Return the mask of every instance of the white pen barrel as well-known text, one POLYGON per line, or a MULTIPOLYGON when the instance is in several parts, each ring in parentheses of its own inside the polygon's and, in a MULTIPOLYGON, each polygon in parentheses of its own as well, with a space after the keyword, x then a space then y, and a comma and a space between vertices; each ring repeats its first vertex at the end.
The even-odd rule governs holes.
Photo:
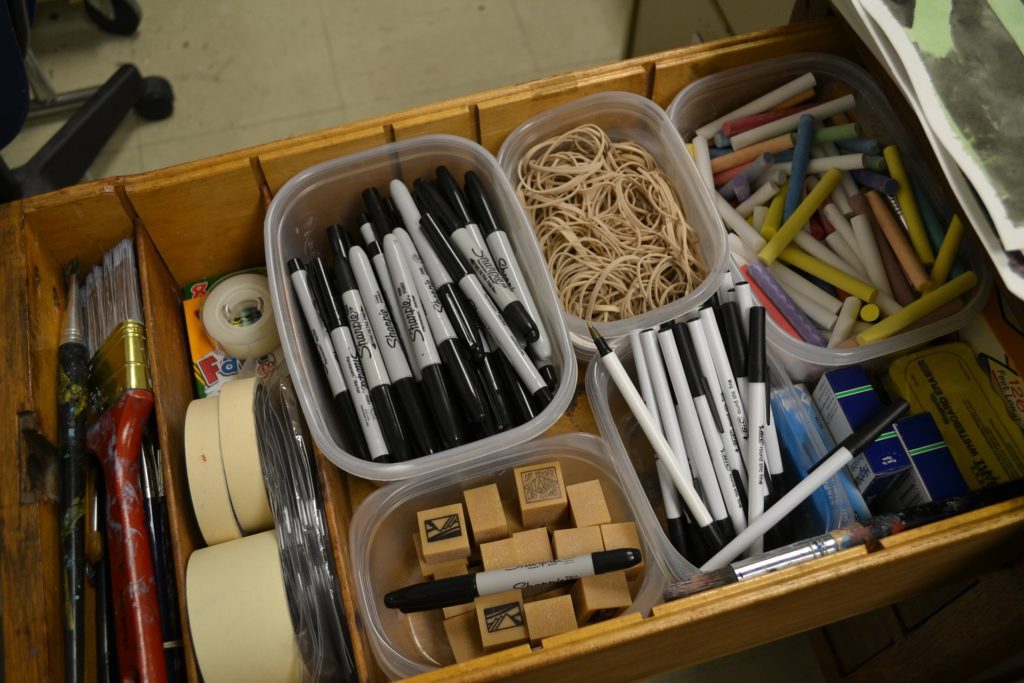
POLYGON ((394 288, 398 296, 398 324, 406 329, 410 342, 410 351, 417 366, 421 369, 440 362, 440 358, 430 330, 424 306, 416 282, 416 275, 410 266, 398 237, 393 234, 384 238, 383 251, 393 277, 394 288))
POLYGON ((352 401, 364 435, 371 458, 377 459, 388 454, 388 449, 378 420, 369 396, 369 389, 362 364, 359 358, 349 328, 340 325, 330 333, 352 401))
POLYGON ((575 580, 584 576, 593 576, 595 571, 591 555, 587 554, 575 557, 538 563, 525 566, 481 572, 475 575, 477 591, 480 595, 489 595, 515 589, 523 590, 534 587, 575 580))
POLYGON ((294 288, 310 333, 324 369, 332 396, 336 396, 347 389, 344 380, 339 363, 329 336, 315 308, 308 282, 308 276, 305 270, 300 270, 290 274, 290 278, 294 288))
POLYGON ((349 259, 352 271, 362 298, 371 327, 377 340, 379 349, 389 376, 394 382, 412 377, 412 372, 399 339, 398 331, 388 309, 382 292, 372 272, 372 268, 365 254, 360 247, 355 247, 351 250, 349 259))

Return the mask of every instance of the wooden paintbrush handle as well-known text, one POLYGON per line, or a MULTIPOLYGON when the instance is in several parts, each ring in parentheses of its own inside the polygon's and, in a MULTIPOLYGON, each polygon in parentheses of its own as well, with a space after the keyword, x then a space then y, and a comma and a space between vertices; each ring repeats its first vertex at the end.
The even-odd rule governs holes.
POLYGON ((147 533, 140 477, 141 440, 153 406, 153 395, 148 391, 134 389, 123 393, 88 431, 87 447, 98 456, 103 468, 107 494, 107 530, 118 659, 122 681, 166 682, 165 658, 151 547, 147 533))

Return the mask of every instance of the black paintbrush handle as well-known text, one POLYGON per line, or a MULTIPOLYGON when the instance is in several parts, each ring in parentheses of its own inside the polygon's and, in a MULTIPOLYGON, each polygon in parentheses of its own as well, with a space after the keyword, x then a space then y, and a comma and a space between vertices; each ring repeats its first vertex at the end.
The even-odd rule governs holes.
POLYGON ((57 410, 58 416, 57 444, 61 479, 61 528, 65 630, 65 680, 69 682, 84 681, 85 615, 84 588, 85 556, 85 527, 84 522, 85 500, 85 443, 86 385, 88 377, 88 350, 82 343, 70 342, 58 346, 57 410))

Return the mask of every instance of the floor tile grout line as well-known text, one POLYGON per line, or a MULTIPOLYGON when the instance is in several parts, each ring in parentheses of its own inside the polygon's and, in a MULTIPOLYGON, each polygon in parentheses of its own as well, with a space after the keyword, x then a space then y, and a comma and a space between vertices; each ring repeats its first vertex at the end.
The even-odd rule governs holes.
POLYGON ((323 0, 316 0, 317 10, 326 44, 333 82, 338 99, 345 113, 345 118, 347 119, 348 102, 341 86, 341 79, 336 65, 334 45, 332 37, 328 29, 328 23, 323 6, 323 0))

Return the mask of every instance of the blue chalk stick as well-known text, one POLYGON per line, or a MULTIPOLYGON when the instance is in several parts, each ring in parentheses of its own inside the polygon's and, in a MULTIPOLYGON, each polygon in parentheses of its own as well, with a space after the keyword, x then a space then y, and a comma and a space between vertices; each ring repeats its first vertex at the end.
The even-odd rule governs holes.
MULTIPOLYGON (((939 219, 931 203, 920 189, 919 184, 911 180, 910 184, 923 221, 925 225, 929 240, 935 253, 938 253, 946 233, 946 227, 939 219)), ((963 269, 959 257, 954 263, 950 272, 951 278, 963 273, 963 269)))
POLYGON ((722 148, 716 147, 709 147, 709 154, 711 159, 718 157, 731 153, 734 151, 731 147, 726 147, 722 148))
POLYGON ((798 207, 804 196, 804 183, 812 146, 815 120, 813 116, 808 114, 802 114, 799 120, 793 152, 789 183, 784 206, 783 217, 784 224, 798 207))
POLYGON ((731 147, 731 142, 730 137, 720 132, 716 133, 713 140, 716 147, 731 147))
POLYGON ((878 141, 868 138, 850 138, 852 139, 840 140, 835 141, 836 146, 841 150, 851 153, 858 153, 872 155, 878 155, 882 154, 882 147, 878 141))
POLYGON ((852 177, 857 184, 877 191, 885 194, 894 195, 900 190, 900 183, 894 178, 865 169, 858 169, 850 171, 852 177))

